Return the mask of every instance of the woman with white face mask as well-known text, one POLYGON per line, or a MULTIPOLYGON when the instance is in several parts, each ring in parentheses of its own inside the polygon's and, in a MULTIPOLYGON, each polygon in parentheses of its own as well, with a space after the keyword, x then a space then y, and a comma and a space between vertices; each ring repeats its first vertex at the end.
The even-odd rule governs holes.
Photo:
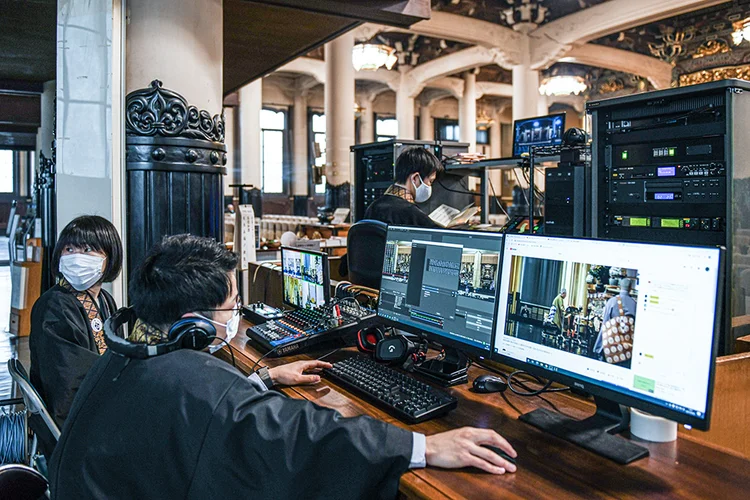
POLYGON ((92 364, 107 348, 104 341, 103 324, 118 308, 111 295, 101 287, 103 283, 113 281, 120 274, 123 253, 121 240, 114 226, 104 218, 97 216, 82 216, 71 221, 61 232, 52 256, 52 267, 57 273, 56 285, 45 292, 32 307, 31 332, 29 341, 31 360, 30 378, 32 383, 40 393, 54 419, 62 426, 77 390, 92 364))
POLYGON ((368 208, 365 213, 364 219, 373 219, 392 225, 427 227, 439 227, 416 204, 423 203, 430 199, 432 192, 432 184, 444 168, 439 159, 428 150, 421 147, 413 147, 404 150, 396 160, 395 171, 395 182, 388 188, 383 196, 373 202, 368 208))

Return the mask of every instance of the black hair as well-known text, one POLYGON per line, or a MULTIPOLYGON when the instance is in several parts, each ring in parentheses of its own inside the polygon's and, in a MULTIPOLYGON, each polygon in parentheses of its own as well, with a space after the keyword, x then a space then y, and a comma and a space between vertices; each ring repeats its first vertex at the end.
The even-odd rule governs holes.
POLYGON ((397 159, 395 167, 395 181, 400 184, 404 184, 409 176, 417 171, 423 180, 434 173, 440 174, 444 169, 440 160, 430 151, 421 147, 413 147, 404 150, 397 159))
POLYGON ((110 282, 116 279, 121 272, 123 256, 123 252, 121 239, 114 225, 103 217, 91 215, 79 216, 67 224, 60 234, 52 255, 51 268, 56 275, 59 271, 59 262, 64 249, 68 247, 84 248, 89 247, 98 252, 105 254, 107 258, 105 268, 103 273, 102 282, 110 282))
POLYGON ((231 292, 231 280, 228 274, 236 269, 238 261, 236 254, 227 250, 223 245, 212 239, 186 234, 166 237, 149 251, 144 260, 133 275, 129 284, 129 294, 130 302, 140 320, 157 327, 173 324, 185 314, 191 312, 203 312, 220 307, 228 298, 231 292))

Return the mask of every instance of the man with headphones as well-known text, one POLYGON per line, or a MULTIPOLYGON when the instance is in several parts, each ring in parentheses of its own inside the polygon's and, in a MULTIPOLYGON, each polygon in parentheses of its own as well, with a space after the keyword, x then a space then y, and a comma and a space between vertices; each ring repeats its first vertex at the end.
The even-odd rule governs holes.
POLYGON ((95 363, 79 390, 49 465, 52 498, 224 498, 240 496, 271 497, 395 498, 400 476, 410 468, 429 466, 452 468, 472 466, 497 474, 516 471, 514 465, 483 445, 498 447, 514 458, 517 454, 505 440, 492 430, 464 428, 426 437, 368 417, 343 418, 338 412, 267 390, 275 384, 316 383, 320 377, 307 373, 329 365, 321 362, 293 363, 247 378, 230 365, 203 352, 217 338, 231 337, 236 331, 234 316, 237 306, 235 272, 237 257, 210 239, 183 235, 168 237, 153 249, 132 277, 129 296, 135 314, 125 310, 112 317, 105 328, 110 332, 127 322, 136 322, 128 341, 107 334, 108 352, 95 363))

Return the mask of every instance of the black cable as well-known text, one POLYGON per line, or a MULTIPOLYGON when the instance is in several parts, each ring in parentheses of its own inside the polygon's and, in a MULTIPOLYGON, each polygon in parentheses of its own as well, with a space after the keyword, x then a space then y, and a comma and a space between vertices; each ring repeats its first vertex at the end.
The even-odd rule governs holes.
POLYGON ((233 350, 232 346, 224 339, 217 336, 212 336, 208 339, 212 342, 215 340, 219 340, 219 341, 224 343, 229 349, 232 361, 232 365, 236 368, 235 356, 233 350))
POLYGON ((331 351, 324 355, 317 358, 318 361, 322 360, 335 353, 341 350, 343 348, 338 348, 331 351))
POLYGON ((256 361, 252 367, 250 371, 254 373, 256 371, 256 367, 258 366, 260 362, 268 356, 276 352, 283 344, 282 344, 278 346, 277 346, 269 351, 267 352, 256 361))
POLYGON ((480 195, 480 193, 467 190, 466 191, 458 190, 446 187, 442 182, 441 180, 436 178, 436 180, 441 187, 447 191, 448 191, 460 194, 465 194, 469 195, 476 196, 480 195))
POLYGON ((509 215, 502 205, 498 199, 497 195, 489 175, 488 174, 487 178, 491 191, 492 191, 493 197, 496 203, 505 216, 509 219, 510 217, 509 215))
POLYGON ((527 397, 537 396, 544 393, 555 392, 561 392, 569 390, 568 387, 549 389, 553 382, 549 380, 545 383, 540 377, 522 370, 516 370, 509 375, 507 379, 507 386, 516 395, 527 397), (527 375, 535 379, 536 382, 543 385, 540 389, 533 390, 521 382, 518 384, 528 392, 519 391, 515 386, 514 388, 512 379, 520 375, 527 375))

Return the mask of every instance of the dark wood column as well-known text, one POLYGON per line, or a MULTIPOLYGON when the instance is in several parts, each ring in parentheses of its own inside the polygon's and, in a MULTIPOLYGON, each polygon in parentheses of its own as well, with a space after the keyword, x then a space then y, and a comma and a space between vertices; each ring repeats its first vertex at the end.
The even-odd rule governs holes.
POLYGON ((165 236, 186 233, 213 238, 223 242, 223 188, 222 177, 226 172, 226 148, 224 144, 224 115, 211 116, 208 112, 189 105, 185 99, 176 92, 162 88, 161 82, 155 79, 148 88, 137 90, 128 94, 126 104, 126 125, 128 272, 133 272, 141 262, 148 250, 165 236))

